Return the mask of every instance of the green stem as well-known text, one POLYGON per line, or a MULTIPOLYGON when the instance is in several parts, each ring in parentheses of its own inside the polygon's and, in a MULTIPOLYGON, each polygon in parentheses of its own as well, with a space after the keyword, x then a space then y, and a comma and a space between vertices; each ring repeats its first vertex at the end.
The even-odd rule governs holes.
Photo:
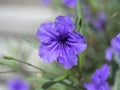
POLYGON ((77 9, 76 7, 77 11, 78 18, 79 18, 83 19, 84 17, 83 18, 82 8, 80 0, 77 0, 77 9))
POLYGON ((43 72, 43 73, 47 73, 42 69, 29 63, 25 62, 21 60, 16 59, 12 57, 6 56, 2 57, 7 60, 13 60, 27 65, 37 69, 43 72))
POLYGON ((9 73, 16 72, 13 70, 9 71, 6 71, 0 72, 0 74, 9 73))
MULTIPOLYGON (((82 20, 82 26, 79 27, 81 27, 79 31, 80 31, 80 33, 86 36, 86 26, 83 13, 81 1, 79 0, 77 0, 77 9, 76 7, 77 11, 78 18, 82 20)), ((80 70, 82 67, 85 59, 86 53, 86 49, 84 52, 79 55, 78 54, 79 64, 80 70)), ((77 27, 78 27, 78 26, 77 25, 77 27)))
POLYGON ((77 11, 77 15, 78 19, 81 19, 82 20, 82 24, 80 32, 81 34, 86 35, 85 27, 86 28, 84 17, 83 12, 82 5, 80 0, 77 0, 77 8, 76 6, 77 11))
POLYGON ((74 86, 63 81, 58 82, 69 87, 76 88, 76 89, 78 88, 74 86))

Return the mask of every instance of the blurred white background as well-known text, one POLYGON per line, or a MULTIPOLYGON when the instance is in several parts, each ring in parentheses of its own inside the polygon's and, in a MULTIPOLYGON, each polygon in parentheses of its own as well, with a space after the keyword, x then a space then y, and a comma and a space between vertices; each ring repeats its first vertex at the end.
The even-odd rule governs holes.
MULTIPOLYGON (((4 55, 8 55, 21 58, 28 58, 25 60, 29 60, 30 61, 26 61, 35 65, 39 64, 38 50, 31 47, 28 44, 21 42, 21 39, 24 39, 32 41, 39 43, 39 42, 36 37, 36 32, 40 24, 46 21, 54 20, 55 17, 63 13, 61 12, 63 11, 56 10, 58 11, 55 11, 49 7, 43 6, 40 2, 39 0, 0 0, 0 56, 4 55), (25 57, 24 53, 27 52, 29 57, 25 57)), ((15 73, 2 73, 4 74, 0 74, 0 90, 6 90, 5 85, 7 84, 5 84, 7 80, 15 76, 15 73)), ((3 66, 0 66, 0 72, 4 71, 8 71, 9 70, 5 67, 4 69, 3 66)), ((29 68, 29 70, 32 70, 32 68, 29 68)), ((2 58, 0 58, 1 62, 2 60, 2 58)), ((26 66, 25 69, 27 68, 26 66)))

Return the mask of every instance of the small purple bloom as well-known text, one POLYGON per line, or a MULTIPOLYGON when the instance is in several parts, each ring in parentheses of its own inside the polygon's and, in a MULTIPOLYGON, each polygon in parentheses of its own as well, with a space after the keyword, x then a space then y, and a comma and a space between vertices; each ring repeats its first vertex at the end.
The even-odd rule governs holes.
POLYGON ((120 32, 118 35, 111 40, 111 44, 110 48, 107 49, 105 55, 106 56, 106 60, 111 61, 112 57, 113 54, 118 60, 118 63, 120 63, 120 32))
POLYGON ((92 23, 94 28, 98 31, 101 31, 105 29, 107 24, 107 18, 105 13, 101 12, 99 14, 98 12, 97 18, 93 19, 92 23))
POLYGON ((93 83, 99 84, 105 81, 108 77, 110 73, 110 67, 106 64, 104 65, 103 65, 101 69, 97 69, 94 74, 93 74, 91 79, 93 83))
POLYGON ((30 90, 28 83, 18 78, 14 78, 16 79, 13 79, 9 81, 8 80, 7 86, 8 84, 8 90, 30 90))
POLYGON ((112 39, 111 44, 111 46, 116 54, 119 55, 120 53, 120 32, 116 37, 112 39))
POLYGON ((92 83, 91 84, 85 83, 84 86, 87 90, 110 90, 110 88, 107 82, 106 81, 106 80, 108 77, 110 73, 110 67, 106 64, 104 65, 103 65, 101 69, 97 69, 93 75, 92 75, 91 79, 92 83))
POLYGON ((105 53, 105 57, 107 61, 111 61, 112 59, 112 48, 110 47, 106 49, 105 53))
POLYGON ((41 3, 45 5, 50 5, 52 1, 53 0, 40 0, 40 4, 41 3))
POLYGON ((77 55, 81 53, 85 50, 87 46, 85 42, 85 37, 77 32, 72 31, 75 30, 75 26, 73 22, 69 16, 58 16, 55 21, 55 23, 49 22, 42 24, 37 32, 37 36, 41 41, 41 43, 39 51, 39 55, 45 62, 50 63, 56 60, 58 63, 62 65, 66 68, 70 68, 75 65, 77 65, 77 55))
POLYGON ((74 6, 75 8, 77 4, 77 0, 62 0, 62 3, 68 7, 74 8, 74 6))
POLYGON ((88 21, 90 21, 91 17, 91 15, 89 7, 85 5, 82 6, 82 7, 85 20, 88 21))

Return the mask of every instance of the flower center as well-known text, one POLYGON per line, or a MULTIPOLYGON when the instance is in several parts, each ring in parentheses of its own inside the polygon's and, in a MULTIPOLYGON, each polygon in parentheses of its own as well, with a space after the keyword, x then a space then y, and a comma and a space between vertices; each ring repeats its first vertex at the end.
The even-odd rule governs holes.
POLYGON ((61 45, 65 45, 68 39, 67 36, 60 36, 59 39, 58 39, 61 45))

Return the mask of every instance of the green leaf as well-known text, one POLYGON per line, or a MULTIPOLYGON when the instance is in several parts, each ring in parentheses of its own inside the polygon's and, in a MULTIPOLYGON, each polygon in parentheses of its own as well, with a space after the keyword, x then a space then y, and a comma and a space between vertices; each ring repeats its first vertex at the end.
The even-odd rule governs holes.
POLYGON ((0 65, 5 65, 5 63, 1 62, 0 61, 0 65))
POLYGON ((43 89, 47 89, 56 83, 57 82, 51 81, 53 82, 48 82, 43 85, 42 87, 43 89))
POLYGON ((116 74, 115 83, 112 90, 120 90, 120 69, 116 74))
POLYGON ((86 54, 86 49, 84 52, 79 55, 78 56, 79 60, 79 64, 80 68, 80 70, 83 66, 86 54))
POLYGON ((42 76, 40 77, 31 77, 25 78, 29 81, 33 81, 41 83, 49 82, 50 80, 42 76))
POLYGON ((56 78, 55 79, 54 81, 58 82, 59 81, 63 80, 69 75, 65 74, 56 78))
POLYGON ((34 90, 45 90, 43 88, 39 87, 36 89, 34 90))
POLYGON ((75 24, 77 33, 78 31, 79 33, 82 26, 82 19, 78 18, 77 17, 75 24))
POLYGON ((76 10, 77 8, 77 13, 78 17, 83 19, 83 17, 84 19, 82 10, 81 1, 79 0, 77 0, 77 6, 76 10))

